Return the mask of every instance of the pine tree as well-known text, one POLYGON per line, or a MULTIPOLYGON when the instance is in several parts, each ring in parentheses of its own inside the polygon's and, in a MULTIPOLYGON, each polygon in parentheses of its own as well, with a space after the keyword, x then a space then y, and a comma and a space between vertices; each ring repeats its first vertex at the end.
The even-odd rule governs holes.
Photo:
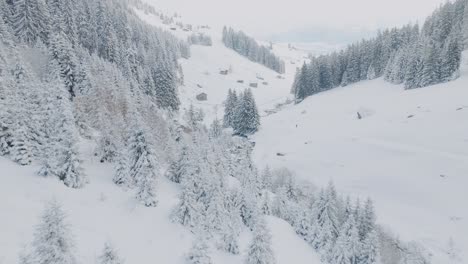
POLYGON ((190 251, 186 256, 186 260, 188 264, 210 264, 213 262, 212 261, 209 255, 209 248, 207 244, 206 238, 203 233, 203 231, 198 231, 198 233, 195 238, 193 242, 193 245, 190 251))
POLYGON ((173 162, 172 163, 167 174, 167 177, 172 181, 176 183, 181 183, 182 179, 183 176, 186 175, 187 171, 187 167, 191 165, 190 162, 191 164, 190 158, 191 154, 188 146, 183 146, 180 151, 178 159, 173 162))
POLYGON ((465 5, 463 18, 462 29, 463 42, 464 46, 464 50, 468 49, 468 5, 465 0, 465 5))
POLYGON ((116 166, 116 171, 113 180, 115 184, 130 187, 133 183, 131 178, 130 177, 129 167, 128 160, 126 153, 119 153, 118 158, 116 166))
POLYGON ((46 42, 49 28, 48 21, 48 13, 42 0, 13 0, 13 13, 12 22, 15 34, 18 38, 21 41, 31 45, 35 43, 39 37, 42 41, 46 42))
POLYGON ((376 78, 376 74, 375 69, 373 65, 374 64, 371 64, 368 69, 367 71, 367 75, 366 76, 367 80, 372 80, 376 78))
POLYGON ((425 52, 423 58, 423 68, 421 76, 421 86, 423 87, 435 84, 439 82, 440 78, 440 72, 438 60, 438 48, 433 40, 428 40, 425 48, 425 52))
POLYGON ((332 247, 338 235, 338 223, 337 214, 336 195, 334 192, 334 187, 331 182, 326 191, 322 190, 318 199, 313 205, 312 216, 313 222, 312 229, 312 245, 317 249, 322 249, 326 250, 332 247))
POLYGON ((251 229, 253 228, 259 216, 259 210, 255 194, 243 187, 242 192, 242 201, 240 209, 242 220, 244 224, 245 225, 251 229))
POLYGON ((153 70, 153 79, 155 86, 155 91, 156 101, 159 107, 175 111, 179 110, 180 102, 177 95, 177 80, 173 70, 171 68, 167 62, 160 62, 153 70))
POLYGON ((228 127, 234 128, 234 122, 235 120, 238 101, 238 99, 236 91, 234 90, 229 89, 227 98, 225 102, 225 106, 223 122, 223 126, 227 128, 228 127))
POLYGON ((72 142, 67 142, 60 151, 60 160, 58 165, 59 167, 56 171, 60 180, 62 180, 66 186, 73 188, 80 188, 84 186, 88 182, 87 178, 84 174, 83 169, 81 166, 82 161, 80 159, 76 150, 77 149, 76 145, 72 142))
POLYGON ((157 205, 156 190, 156 185, 159 167, 158 166, 152 144, 148 141, 144 131, 141 129, 136 128, 131 134, 129 140, 129 175, 136 185, 137 191, 137 199, 148 207, 153 207, 157 205))
POLYGON ((51 36, 50 44, 50 55, 51 59, 55 60, 59 68, 59 72, 62 79, 68 91, 71 101, 76 95, 76 89, 77 83, 76 79, 77 75, 77 63, 75 55, 73 51, 70 43, 63 34, 55 33, 51 36))
POLYGON ((361 241, 365 240, 368 234, 372 232, 375 228, 375 218, 376 218, 375 214, 372 200, 369 198, 366 202, 362 211, 360 212, 358 220, 359 225, 358 226, 359 230, 359 234, 361 241))
POLYGON ((88 179, 82 168, 82 162, 79 156, 77 143, 78 141, 74 118, 69 100, 65 96, 66 93, 63 87, 55 77, 50 83, 57 88, 57 99, 54 106, 54 110, 50 121, 53 128, 50 132, 51 145, 50 158, 56 159, 52 161, 49 160, 48 164, 53 166, 52 172, 67 186, 73 188, 82 188, 88 181, 88 179))
POLYGON ((379 251, 380 253, 379 244, 379 240, 378 236, 377 231, 373 230, 368 234, 366 238, 362 243, 362 248, 361 253, 359 257, 359 263, 366 264, 372 264, 379 263, 380 258, 379 251))
POLYGON ((102 264, 123 264, 124 262, 118 255, 116 250, 115 249, 110 243, 106 243, 103 250, 102 254, 99 257, 99 263, 102 264))
POLYGON ((221 123, 219 119, 215 118, 215 119, 212 123, 210 127, 209 135, 211 139, 219 138, 221 136, 222 132, 222 128, 221 123))
POLYGON ((272 204, 270 196, 270 193, 267 189, 263 194, 262 196, 263 200, 262 198, 261 212, 265 215, 271 215, 272 213, 272 204))
POLYGON ((69 225, 67 222, 66 215, 61 206, 58 202, 54 201, 48 203, 42 215, 41 220, 35 231, 32 246, 32 250, 30 258, 33 264, 77 264, 76 259, 74 255, 75 249, 69 225))
POLYGON ((247 264, 272 264, 276 263, 274 253, 271 247, 271 241, 272 237, 266 223, 265 219, 262 217, 256 222, 255 227, 253 233, 253 238, 251 243, 248 249, 247 256, 244 263, 247 264))
POLYGON ((219 246, 220 249, 232 254, 237 255, 240 253, 239 249, 238 240, 236 235, 232 229, 233 228, 229 228, 222 231, 222 235, 221 242, 219 246))
POLYGON ((189 227, 193 228, 199 226, 202 222, 204 218, 204 204, 199 201, 198 192, 198 185, 195 178, 189 177, 191 178, 185 178, 182 182, 182 190, 179 202, 172 214, 172 221, 183 225, 189 227))
POLYGON ((31 164, 32 160, 32 148, 28 139, 27 134, 26 127, 20 123, 18 128, 15 130, 15 134, 12 135, 10 145, 11 143, 11 147, 10 154, 14 161, 21 165, 27 165, 31 164))
POLYGON ((309 92, 308 73, 307 65, 305 64, 304 64, 301 69, 298 73, 295 81, 296 85, 294 89, 295 93, 295 99, 296 103, 298 103, 305 99, 309 94, 309 92))
POLYGON ((287 192, 286 188, 282 187, 281 187, 277 189, 277 190, 275 198, 273 202, 273 214, 278 217, 287 221, 289 218, 290 220, 289 204, 288 199, 287 192))
POLYGON ((246 136, 257 132, 260 126, 260 118, 256 104, 251 90, 247 89, 239 99, 239 103, 237 104, 234 125, 234 129, 237 134, 246 136))
POLYGON ((312 226, 310 213, 309 213, 305 210, 300 210, 297 216, 298 219, 296 219, 295 224, 295 230, 298 235, 305 240, 305 241, 310 243, 312 238, 311 232, 312 226))
POLYGON ((225 197, 224 199, 223 189, 219 186, 215 188, 215 189, 209 204, 206 211, 206 224, 207 222, 209 232, 214 233, 221 233, 226 228, 226 224, 228 220, 229 221, 228 217, 228 213, 225 207, 224 203, 225 197))
POLYGON ((333 249, 330 253, 329 251, 331 263, 336 264, 355 264, 359 263, 360 250, 360 246, 358 230, 353 216, 351 215, 343 225, 341 228, 340 233, 333 249))
POLYGON ((460 66, 461 61, 462 45, 460 38, 457 34, 451 34, 445 44, 442 51, 441 58, 441 67, 440 72, 442 81, 448 81, 452 80, 455 76, 454 75, 458 70, 460 66))

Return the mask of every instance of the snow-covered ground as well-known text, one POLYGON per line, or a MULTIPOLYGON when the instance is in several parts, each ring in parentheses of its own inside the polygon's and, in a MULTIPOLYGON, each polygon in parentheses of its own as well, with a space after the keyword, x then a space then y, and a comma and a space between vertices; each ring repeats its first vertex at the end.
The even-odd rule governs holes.
MULTIPOLYGON (((192 58, 181 61, 186 84, 179 88, 183 109, 192 104, 205 110, 207 122, 223 114, 222 104, 230 88, 240 91, 248 87, 250 82, 257 82, 259 87, 252 89, 263 117, 261 130, 253 137, 257 144, 253 155, 258 166, 289 167, 302 179, 321 185, 332 179, 343 193, 364 198, 369 196, 375 200, 379 223, 389 227, 405 240, 416 240, 424 244, 433 254, 433 264, 446 263, 445 252, 452 237, 465 262, 468 258, 468 72, 463 72, 459 80, 450 83, 405 92, 402 87, 389 84, 380 79, 360 83, 313 96, 298 105, 288 105, 276 114, 266 115, 267 111, 291 97, 289 92, 296 68, 302 64, 310 51, 303 49, 289 49, 287 44, 274 44, 274 52, 284 58, 287 66, 286 73, 279 79, 278 74, 227 49, 221 42, 221 28, 195 29, 213 37, 213 47, 192 46, 192 58), (198 102, 194 97, 202 92, 208 93, 208 101, 198 102), (219 70, 233 70, 227 75, 220 75, 219 70), (364 117, 357 120, 357 111, 364 117), (278 151, 287 155, 281 157, 277 156, 278 151)), ((146 208, 137 204, 131 191, 126 192, 112 183, 113 168, 91 159, 90 145, 84 141, 85 170, 92 182, 81 190, 71 190, 56 180, 35 176, 36 166, 21 167, 5 159, 0 158, 0 258, 0 264, 17 263, 18 254, 24 244, 31 240, 33 231, 45 202, 53 198, 62 201, 76 239, 80 263, 93 263, 106 241, 111 240, 127 263, 183 263, 183 255, 191 246, 192 235, 188 230, 169 221, 169 214, 177 202, 178 188, 163 178, 160 183, 158 208, 146 208)), ((273 235, 273 245, 278 264, 300 263, 320 263, 317 256, 309 246, 297 236, 287 222, 271 217, 267 220, 273 235)), ((212 255, 214 263, 242 263, 243 256, 233 256, 215 251, 212 255)), ((172 25, 163 25, 159 18, 136 11, 149 23, 169 30, 172 25)), ((250 239, 248 231, 241 235, 241 252, 245 252, 250 239)), ((172 32, 183 39, 192 33, 178 29, 172 32)))
MULTIPOLYGON (((66 211, 76 243, 76 250, 79 263, 96 263, 97 258, 101 253, 105 243, 109 241, 117 248, 119 253, 127 263, 139 263, 144 264, 157 263, 180 264, 185 263, 184 255, 190 249, 193 237, 189 231, 180 225, 172 223, 169 217, 178 200, 178 187, 169 181, 162 179, 158 188, 159 205, 155 208, 147 208, 137 202, 132 191, 127 192, 118 187, 112 182, 113 170, 110 166, 89 159, 93 154, 85 150, 82 157, 87 157, 85 164, 85 171, 92 182, 83 189, 76 190, 68 188, 54 178, 44 178, 36 175, 37 166, 22 167, 6 159, 0 157, 0 178, 2 182, 0 188, 0 264, 18 264, 18 256, 24 246, 32 240, 33 233, 45 204, 53 199, 60 201, 66 211)), ((306 243, 296 236, 294 230, 285 221, 270 217, 267 222, 272 230, 273 247, 279 264, 295 263, 305 264, 320 263, 317 256, 306 243)), ((215 263, 237 264, 242 262, 250 240, 250 232, 244 231, 240 239, 241 255, 236 256, 213 250, 210 255, 215 263)), ((88 150, 90 145, 84 144, 88 150)))
MULTIPOLYGON (((184 255, 191 246, 193 235, 185 228, 170 221, 170 213, 177 203, 179 191, 178 187, 165 179, 160 180, 158 196, 159 203, 156 208, 147 208, 142 206, 135 200, 133 191, 124 191, 112 182, 114 171, 111 165, 104 165, 93 159, 92 150, 93 146, 88 142, 82 142, 82 157, 85 162, 85 171, 91 181, 84 189, 76 190, 67 188, 56 179, 38 177, 36 173, 38 166, 22 167, 0 156, 0 201, 0 264, 11 264, 18 263, 18 256, 22 248, 31 241, 34 230, 46 202, 56 199, 62 203, 67 214, 76 242, 77 253, 80 263, 95 263, 97 257, 101 252, 106 241, 112 242, 127 263, 166 263, 171 264, 184 263, 184 255)), ((290 61, 287 65, 287 72, 280 80, 277 73, 247 59, 224 47, 221 41, 221 29, 197 29, 196 32, 204 32, 213 37, 213 47, 192 46, 192 57, 188 60, 181 59, 186 84, 179 89, 182 108, 188 108, 191 103, 205 111, 207 121, 211 121, 216 116, 222 119, 223 112, 222 105, 229 88, 241 91, 249 86, 252 81, 258 83, 258 88, 253 90, 260 108, 264 110, 270 109, 290 97, 289 91, 297 62, 299 66, 307 55, 305 51, 298 52, 288 49, 286 44, 275 47, 281 50, 290 61), (208 102, 198 102, 194 97, 201 92, 208 93, 208 102), (232 69, 231 73, 226 76, 220 75, 219 70, 232 69), (237 80, 245 80, 242 85, 237 80), (268 82, 268 86, 261 83, 268 82)), ((300 264, 320 263, 318 255, 311 249, 309 245, 297 236, 291 226, 282 220, 269 216, 268 223, 271 230, 273 247, 278 264, 296 263, 300 264)), ((213 249, 210 255, 215 263, 237 264, 243 262, 244 254, 250 241, 250 232, 244 231, 240 239, 241 256, 233 256, 213 249)), ((169 30, 174 25, 165 25, 156 17, 136 10, 149 23, 169 30)), ((193 32, 185 32, 179 29, 173 33, 182 38, 186 38, 193 32)))
MULTIPOLYGON (((181 58, 185 83, 178 89, 181 95, 182 109, 188 108, 191 104, 204 110, 207 120, 211 120, 215 117, 222 118, 223 114, 223 102, 226 98, 229 88, 240 92, 249 87, 250 83, 256 83, 259 88, 252 88, 258 106, 261 112, 274 108, 276 104, 284 102, 292 96, 289 92, 297 67, 301 66, 307 58, 310 51, 302 49, 290 49, 287 44, 273 44, 273 52, 281 55, 286 65, 286 74, 279 74, 257 63, 252 62, 230 49, 226 48, 222 42, 222 26, 213 26, 209 28, 203 28, 193 25, 193 31, 185 31, 173 24, 167 25, 163 24, 159 17, 136 10, 139 15, 150 24, 169 30, 181 39, 185 39, 193 33, 202 33, 212 37, 213 45, 209 47, 196 45, 191 46, 191 58, 187 60, 181 58), (202 92, 208 94, 208 100, 201 102, 196 100, 196 95, 202 92), (221 75, 220 70, 229 70, 228 75, 221 75)), ((176 17, 174 23, 184 21, 176 17)))
POLYGON ((464 61, 461 78, 453 82, 415 90, 406 91, 401 87, 387 83, 380 79, 363 82, 347 87, 339 88, 310 97, 297 106, 291 106, 276 114, 263 118, 261 131, 255 135, 256 146, 254 156, 258 165, 285 166, 294 170, 299 177, 324 186, 331 178, 343 193, 363 198, 370 197, 375 200, 379 222, 389 227, 403 239, 419 241, 434 254, 433 263, 447 263, 444 255, 451 237, 466 262, 468 255, 468 74, 468 61, 464 61), (357 117, 357 111, 364 117, 360 121, 357 117), (277 153, 285 153, 284 157, 277 156, 277 153))

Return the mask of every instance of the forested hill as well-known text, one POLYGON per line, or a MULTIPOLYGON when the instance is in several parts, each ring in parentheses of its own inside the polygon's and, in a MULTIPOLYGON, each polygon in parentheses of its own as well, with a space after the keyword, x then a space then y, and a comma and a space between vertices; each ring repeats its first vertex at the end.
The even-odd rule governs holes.
POLYGON ((386 81, 397 84, 404 84, 406 89, 423 87, 449 81, 458 77, 464 38, 468 37, 467 31, 468 23, 462 21, 468 21, 468 7, 465 0, 458 0, 454 2, 448 2, 437 9, 424 23, 421 28, 418 24, 410 24, 400 28, 388 29, 378 33, 377 37, 349 45, 345 50, 327 55, 313 58, 309 64, 305 64, 298 70, 292 90, 297 101, 301 101, 308 96, 340 86, 344 86, 361 81, 384 77, 386 81))
MULTIPOLYGON (((52 146, 66 150, 55 159, 66 160, 69 172, 54 172, 70 187, 81 187, 86 182, 85 177, 77 164, 77 135, 88 136, 93 131, 99 131, 103 160, 112 160, 116 150, 126 132, 123 128, 138 119, 142 123, 149 123, 142 116, 149 115, 153 108, 177 110, 179 106, 177 87, 181 80, 177 58, 189 56, 189 46, 168 33, 146 24, 130 9, 128 1, 60 0, 0 0, 0 112, 0 149, 2 155, 8 154, 20 164, 29 164, 34 160, 44 160, 50 153, 52 146)), ((45 161, 43 174, 51 173, 51 161, 45 161)))
POLYGON ((256 40, 248 36, 242 31, 236 31, 231 28, 223 27, 222 40, 225 46, 236 51, 237 52, 252 61, 257 62, 281 74, 285 74, 285 63, 271 51, 271 46, 270 49, 257 43, 256 40))

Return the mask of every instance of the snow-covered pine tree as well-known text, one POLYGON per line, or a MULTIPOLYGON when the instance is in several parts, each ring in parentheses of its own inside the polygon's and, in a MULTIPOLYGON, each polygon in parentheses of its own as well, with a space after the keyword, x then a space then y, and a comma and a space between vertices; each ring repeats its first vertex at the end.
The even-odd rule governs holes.
POLYGON ((273 203, 273 211, 272 209, 273 214, 279 218, 286 220, 290 219, 289 203, 287 193, 287 191, 285 187, 281 187, 277 189, 273 203))
POLYGON ((153 79, 155 86, 155 91, 156 101, 159 107, 176 111, 179 109, 180 103, 179 99, 177 95, 177 80, 174 69, 170 65, 167 61, 159 61, 153 69, 153 79))
POLYGON ((196 237, 193 241, 193 243, 192 247, 189 252, 186 256, 186 260, 187 264, 209 264, 213 263, 209 255, 209 246, 208 246, 206 237, 203 231, 197 231, 197 233, 196 237))
POLYGON ((421 87, 421 82, 420 82, 424 65, 423 64, 423 59, 422 55, 423 49, 422 44, 419 40, 418 42, 412 45, 409 49, 409 55, 407 69, 405 77, 405 89, 411 89, 421 87))
POLYGON ((364 241, 368 234, 375 230, 375 224, 376 218, 374 210, 373 202, 369 197, 364 204, 364 208, 360 211, 359 216, 360 217, 356 220, 358 223, 358 227, 360 239, 362 241, 364 241))
POLYGON ((105 242, 104 248, 101 255, 99 257, 99 264, 123 264, 124 262, 119 256, 116 250, 112 245, 111 243, 107 242, 106 244, 105 242))
MULTIPOLYGON (((6 155, 10 153, 14 122, 14 104, 13 99, 15 98, 13 95, 16 89, 15 84, 11 77, 4 75, 0 75, 0 155, 2 156, 6 155)), ((0 54, 0 66, 2 69, 7 67, 0 54)), ((1 27, 2 22, 0 22, 1 27)))
POLYGON ((373 65, 374 64, 371 64, 368 69, 367 72, 367 76, 366 74, 367 80, 372 80, 376 78, 376 74, 375 69, 373 65))
POLYGON ((190 109, 187 109, 184 115, 184 118, 187 123, 192 130, 195 131, 200 129, 204 118, 204 113, 202 109, 201 108, 197 109, 191 104, 189 108, 190 109))
POLYGON ((297 80, 295 80, 296 85, 294 89, 295 95, 294 93, 296 103, 300 103, 303 100, 308 96, 310 92, 309 91, 308 74, 307 64, 306 66, 305 62, 300 70, 298 70, 298 74, 296 75, 297 80))
POLYGON ((8 144, 11 144, 10 157, 16 162, 21 165, 27 165, 31 164, 32 160, 32 148, 28 139, 27 134, 26 126, 23 124, 22 120, 19 120, 16 125, 15 133, 11 137, 11 142, 8 144))
POLYGON ((148 207, 153 207, 157 205, 156 185, 158 180, 159 168, 155 152, 151 142, 149 141, 144 129, 138 126, 142 123, 138 122, 130 133, 128 145, 129 145, 129 171, 130 177, 135 184, 137 190, 137 194, 136 196, 138 200, 148 207))
POLYGON ((312 244, 316 249, 323 250, 330 250, 333 246, 338 235, 338 224, 337 213, 336 197, 334 193, 334 188, 331 182, 326 190, 321 190, 321 191, 317 200, 313 205, 312 214, 312 226, 311 230, 312 240, 312 244))
POLYGON ((273 251, 271 247, 271 240, 272 238, 265 219, 261 216, 256 223, 253 232, 253 238, 248 249, 247 255, 244 264, 272 264, 276 263, 275 256, 273 251))
POLYGON ((127 152, 125 151, 121 151, 118 156, 116 165, 115 166, 115 174, 113 178, 113 182, 118 185, 125 186, 129 187, 133 185, 133 181, 130 176, 129 166, 128 161, 127 152))
POLYGON ((240 253, 239 249, 238 240, 237 236, 238 237, 233 228, 229 227, 230 228, 225 228, 221 233, 221 240, 218 245, 218 248, 228 253, 236 255, 240 253))
POLYGON ((182 191, 180 196, 178 205, 177 205, 172 214, 172 221, 183 225, 192 228, 197 227, 201 224, 204 219, 204 213, 205 207, 203 203, 199 199, 199 183, 196 178, 196 175, 190 174, 190 177, 184 178, 181 183, 182 185, 182 191))
POLYGON ((466 0, 465 1, 465 5, 463 19, 462 28, 463 42, 464 46, 464 50, 468 49, 468 4, 466 0))
POLYGON ((54 59, 59 67, 60 78, 61 77, 69 94, 69 98, 72 100, 76 95, 76 88, 77 84, 76 80, 77 70, 76 72, 77 61, 70 42, 63 33, 53 33, 50 40, 50 56, 53 61, 54 59))
POLYGON ((271 215, 272 213, 272 203, 270 195, 270 191, 266 190, 265 189, 262 195, 261 213, 265 215, 271 215))
POLYGON ((367 234, 367 236, 363 242, 361 242, 362 246, 359 258, 359 263, 366 264, 372 264, 379 263, 380 259, 380 255, 379 240, 378 234, 376 230, 372 230, 371 232, 367 234))
POLYGON ((210 126, 209 136, 213 139, 218 138, 221 136, 222 132, 222 126, 220 120, 217 118, 215 118, 210 126))
POLYGON ((257 132, 260 126, 260 117, 255 101, 254 97, 251 90, 247 89, 239 98, 239 102, 237 105, 235 114, 234 129, 237 134, 246 136, 257 132))
POLYGON ((297 215, 297 219, 295 221, 295 225, 294 227, 297 234, 307 242, 310 243, 312 238, 311 233, 312 225, 310 212, 302 208, 303 209, 299 211, 297 215))
POLYGON ((256 194, 246 188, 242 188, 242 202, 240 207, 240 211, 243 223, 252 230, 256 222, 260 215, 259 207, 257 203, 257 199, 256 194))
POLYGON ((47 204, 41 218, 41 220, 35 231, 32 246, 31 254, 29 257, 32 264, 76 264, 75 249, 74 243, 69 225, 67 221, 66 215, 61 206, 57 201, 52 201, 47 204))
POLYGON ((39 39, 40 39, 47 44, 47 40, 49 31, 49 15, 47 9, 43 0, 14 0, 12 9, 13 10, 12 21, 13 29, 15 34, 19 40, 25 43, 32 45, 39 39))
POLYGON ((225 107, 224 111, 223 126, 227 128, 228 127, 234 128, 234 120, 235 120, 238 101, 238 99, 236 91, 234 90, 229 89, 227 98, 225 102, 224 103, 225 107))
POLYGON ((359 240, 359 236, 357 227, 353 216, 351 215, 342 226, 338 237, 335 246, 328 252, 324 253, 329 255, 324 257, 329 259, 330 263, 335 264, 353 264, 360 263, 359 258, 361 255, 361 244, 359 240))
POLYGON ((463 50, 463 45, 461 40, 461 36, 457 33, 453 33, 449 35, 449 36, 442 50, 441 57, 441 61, 440 72, 442 81, 449 81, 457 77, 456 74, 460 67, 461 59, 461 54, 463 50))
POLYGON ((263 171, 262 176, 262 189, 271 190, 272 190, 272 174, 271 170, 269 166, 266 166, 263 171))
POLYGON ((187 171, 186 171, 188 166, 190 166, 192 161, 190 159, 191 154, 189 146, 185 145, 183 145, 178 154, 178 158, 174 161, 172 162, 170 167, 167 173, 167 177, 172 181, 176 183, 181 183, 183 175, 187 175, 187 171))
POLYGON ((220 233, 227 228, 226 223, 229 221, 228 216, 228 212, 225 206, 225 202, 224 189, 220 186, 218 186, 213 190, 214 192, 206 210, 206 221, 208 232, 215 233, 220 233))

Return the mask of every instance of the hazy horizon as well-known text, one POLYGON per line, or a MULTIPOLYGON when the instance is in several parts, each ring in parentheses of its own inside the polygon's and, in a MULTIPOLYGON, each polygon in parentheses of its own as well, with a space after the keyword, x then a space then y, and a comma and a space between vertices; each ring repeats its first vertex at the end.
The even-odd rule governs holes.
POLYGON ((336 43, 354 41, 384 28, 403 25, 409 23, 421 22, 446 0, 414 0, 409 2, 404 0, 357 0, 353 1, 335 0, 324 1, 314 0, 291 0, 287 1, 247 0, 228 1, 222 0, 199 0, 195 2, 187 0, 144 0, 166 12, 176 12, 183 16, 189 23, 206 23, 214 26, 229 25, 242 30, 260 39, 281 41, 314 42, 319 41, 336 43), (325 35, 319 32, 328 32, 325 35))

